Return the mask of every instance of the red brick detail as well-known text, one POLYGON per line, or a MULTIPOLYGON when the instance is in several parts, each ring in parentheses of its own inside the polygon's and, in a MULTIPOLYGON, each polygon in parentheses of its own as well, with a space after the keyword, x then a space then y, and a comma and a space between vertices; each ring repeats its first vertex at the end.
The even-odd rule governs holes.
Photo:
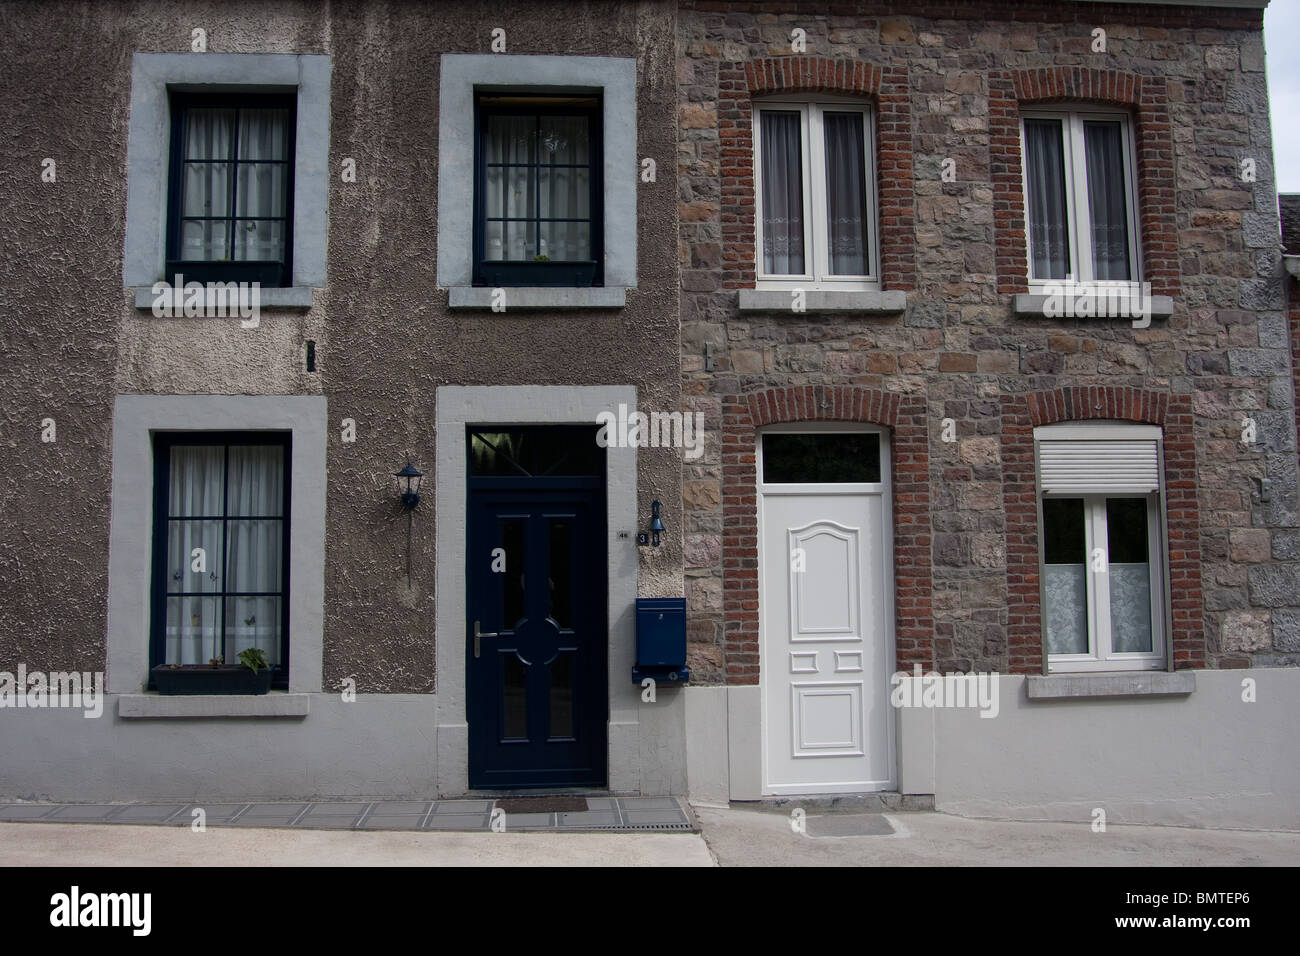
POLYGON ((1115 70, 1097 70, 1078 67, 1050 68, 994 72, 990 77, 990 157, 994 197, 995 238, 999 292, 1007 294, 1028 291, 1028 256, 1020 133, 1020 106, 1026 104, 1085 102, 1121 107, 1134 115, 1143 280, 1151 282, 1153 294, 1175 296, 1180 290, 1174 183, 1174 154, 1167 79, 1115 70))
POLYGON ((1078 386, 1018 395, 1004 395, 1001 399, 1003 494, 1006 517, 1009 672, 1015 673, 1043 673, 1043 626, 1040 603, 1039 542, 1033 435, 1033 427, 1057 422, 1098 419, 1154 424, 1163 427, 1168 572, 1172 597, 1172 650, 1176 669, 1204 668, 1206 663, 1193 414, 1191 397, 1125 387, 1078 386))
POLYGON ((894 535, 895 640, 897 667, 908 670, 913 663, 934 666, 928 442, 925 399, 863 387, 812 385, 769 388, 722 398, 722 437, 724 668, 727 684, 757 684, 759 679, 759 582, 756 459, 757 429, 768 424, 809 421, 850 421, 882 425, 891 429, 891 450, 894 535))
POLYGON ((880 263, 882 286, 889 290, 911 291, 916 288, 912 142, 909 84, 906 66, 881 66, 856 60, 801 56, 786 56, 718 64, 718 119, 721 165, 721 219, 723 250, 723 283, 725 288, 755 288, 756 248, 753 97, 777 93, 815 93, 856 94, 875 101, 880 263))

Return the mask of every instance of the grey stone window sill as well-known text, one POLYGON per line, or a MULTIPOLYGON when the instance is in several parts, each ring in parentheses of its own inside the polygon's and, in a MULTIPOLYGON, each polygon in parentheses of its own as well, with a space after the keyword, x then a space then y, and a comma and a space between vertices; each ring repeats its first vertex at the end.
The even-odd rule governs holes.
POLYGON ((298 718, 308 716, 310 694, 273 691, 264 695, 215 695, 165 696, 153 693, 119 695, 118 716, 123 719, 160 718, 242 718, 246 717, 269 718, 298 718))
POLYGON ((1196 683, 1194 671, 1167 672, 1151 671, 1146 672, 1057 674, 1048 676, 1032 675, 1027 678, 1026 687, 1029 700, 1051 700, 1102 697, 1185 696, 1195 691, 1196 683))
MULTIPOLYGON (((1013 311, 1018 316, 1049 317, 1046 313, 1047 294, 1031 293, 1019 293, 1014 296, 1013 311)), ((1174 308, 1173 297, 1156 295, 1151 297, 1151 318, 1167 319, 1172 316, 1174 308)), ((1100 320, 1106 320, 1108 316, 1096 316, 1100 320)), ((1089 318, 1085 316, 1078 316, 1082 319, 1089 318)), ((1128 316, 1116 316, 1126 318, 1128 316)))
MULTIPOLYGON (((291 287, 287 288, 259 288, 259 308, 310 309, 313 305, 313 287, 291 287)), ((152 312, 153 305, 157 298, 151 287, 136 287, 133 289, 135 300, 135 309, 152 312)), ((215 308, 221 305, 215 292, 206 292, 205 297, 205 308, 215 308)), ((237 297, 232 296, 229 305, 233 314, 238 314, 239 303, 237 297)), ((179 310, 183 305, 183 297, 175 307, 179 310)))
MULTIPOLYGON (((841 291, 805 290, 803 313, 850 313, 872 315, 890 315, 902 313, 906 306, 906 293, 901 291, 841 291)), ((792 312, 793 299, 792 290, 739 290, 739 312, 792 312)))
MULTIPOLYGON (((598 287, 580 288, 558 287, 505 287, 503 300, 498 299, 504 311, 561 309, 620 309, 626 306, 626 289, 622 287, 598 287)), ((494 288, 455 286, 449 288, 449 307, 455 309, 492 310, 494 303, 494 288)))

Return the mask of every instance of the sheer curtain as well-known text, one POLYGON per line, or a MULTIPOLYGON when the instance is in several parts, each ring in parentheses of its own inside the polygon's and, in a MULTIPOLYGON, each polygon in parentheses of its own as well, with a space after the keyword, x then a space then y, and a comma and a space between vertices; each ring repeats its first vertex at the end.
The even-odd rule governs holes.
MULTIPOLYGON (((536 176, 532 165, 504 166, 499 164, 531 164, 535 162, 534 145, 537 124, 535 116, 514 116, 492 115, 488 119, 485 183, 487 217, 527 218, 536 215, 536 176)), ((486 223, 485 258, 490 261, 513 260, 531 260, 537 255, 535 225, 529 222, 490 222, 486 223)))
MULTIPOLYGON (((192 108, 185 111, 185 156, 182 211, 184 217, 228 216, 230 212, 230 171, 229 160, 234 117, 234 111, 229 109, 204 109, 192 108)), ((229 220, 217 219, 204 221, 188 220, 183 223, 181 257, 186 260, 204 261, 230 259, 229 220)))
POLYGON ((261 647, 271 665, 279 662, 282 589, 282 543, 284 451, 280 446, 230 446, 228 462, 224 446, 176 446, 171 449, 169 507, 168 533, 166 663, 195 664, 223 655, 229 664, 237 663, 237 653, 248 647, 261 647), (203 548, 203 570, 194 570, 196 548, 203 548), (256 596, 237 596, 239 592, 275 592, 256 596))
POLYGON ((829 261, 831 275, 864 275, 868 274, 867 255, 867 203, 866 198, 863 117, 861 113, 829 112, 823 113, 827 185, 829 261))
POLYGON ((762 110, 760 116, 762 183, 762 212, 764 272, 770 275, 805 275, 801 134, 801 116, 799 112, 762 110))
POLYGON ((1126 196, 1121 123, 1090 121, 1084 123, 1089 208, 1093 251, 1094 277, 1098 280, 1127 280, 1131 278, 1126 196))
POLYGON ((1027 199, 1033 279, 1065 279, 1069 272, 1070 250, 1069 244, 1062 125, 1059 120, 1026 119, 1025 126, 1028 195, 1027 199))
POLYGON ((282 259, 284 254, 288 171, 286 162, 266 162, 287 160, 287 128, 289 113, 288 109, 241 109, 239 115, 238 178, 236 196, 236 216, 255 217, 253 221, 238 221, 235 226, 234 259, 243 261, 282 259))
MULTIPOLYGON (((543 166, 539 169, 540 215, 542 219, 551 218, 590 220, 590 187, 588 118, 584 116, 552 116, 542 118, 538 137, 539 159, 543 166)), ((557 261, 591 260, 590 221, 539 224, 539 253, 557 261)))

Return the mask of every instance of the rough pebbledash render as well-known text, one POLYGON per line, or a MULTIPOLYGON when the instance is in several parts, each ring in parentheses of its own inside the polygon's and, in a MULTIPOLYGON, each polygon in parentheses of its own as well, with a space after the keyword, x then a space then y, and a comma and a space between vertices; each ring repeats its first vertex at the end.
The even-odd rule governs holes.
POLYGON ((1103 418, 1163 426, 1173 662, 1176 669, 1300 664, 1296 397, 1279 235, 1260 10, 1234 6, 955 1, 931 17, 920 4, 876 2, 837 7, 700 1, 679 3, 677 51, 683 403, 722 425, 701 462, 684 464, 685 551, 691 667, 697 681, 745 685, 759 681, 754 452, 756 429, 767 422, 828 419, 889 425, 894 440, 894 561, 897 660, 950 670, 1043 671, 1032 434, 1035 425, 1103 418), (899 315, 741 311, 737 292, 756 287, 753 103, 777 92, 855 97, 874 111, 881 289, 907 292, 906 308, 899 315), (1054 319, 1015 313, 1014 295, 1028 290, 1020 110, 1074 104, 1121 110, 1132 118, 1142 279, 1173 302, 1173 314, 1141 328, 1117 319, 1054 319), (1240 441, 1244 417, 1258 428, 1254 445, 1240 441), (956 441, 941 440, 942 420, 955 422, 956 441), (1242 176, 1244 159, 1254 159, 1255 178, 1242 176), (1104 30, 1105 52, 1094 50, 1097 28, 1104 30))

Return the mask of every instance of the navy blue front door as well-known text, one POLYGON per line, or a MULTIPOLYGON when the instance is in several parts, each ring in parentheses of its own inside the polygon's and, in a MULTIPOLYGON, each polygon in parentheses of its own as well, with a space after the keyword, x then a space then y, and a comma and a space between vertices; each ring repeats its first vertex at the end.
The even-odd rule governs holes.
POLYGON ((469 727, 469 781, 472 789, 605 785, 606 779, 607 674, 606 563, 603 467, 600 476, 510 475, 476 474, 471 460, 467 562, 467 707, 469 727))

